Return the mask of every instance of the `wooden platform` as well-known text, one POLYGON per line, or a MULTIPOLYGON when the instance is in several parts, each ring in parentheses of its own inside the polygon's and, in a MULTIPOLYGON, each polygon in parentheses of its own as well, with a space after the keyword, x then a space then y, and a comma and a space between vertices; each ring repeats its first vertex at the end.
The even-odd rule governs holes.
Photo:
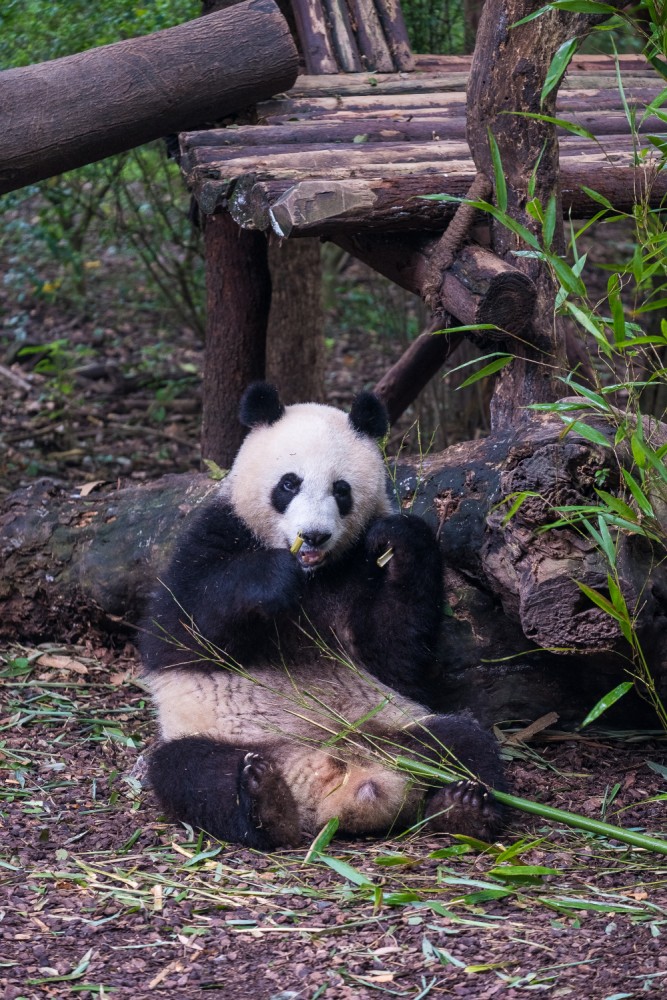
MULTIPOLYGON (((443 229, 453 208, 419 196, 442 193, 463 197, 476 173, 465 138, 465 90, 471 57, 414 56, 414 71, 387 73, 355 73, 301 76, 290 92, 263 103, 226 128, 181 134, 182 168, 203 213, 225 207, 242 228, 273 231, 282 236, 325 236, 335 231, 443 229)), ((581 189, 588 186, 622 209, 629 209, 640 191, 648 190, 655 206, 667 195, 667 171, 656 175, 648 140, 636 144, 627 120, 613 60, 605 56, 576 57, 559 92, 558 115, 596 137, 577 136, 561 128, 561 170, 564 211, 578 217, 590 217, 600 206, 581 189)), ((659 78, 641 57, 625 56, 620 60, 626 101, 636 112, 640 134, 665 134, 665 123, 643 112, 663 89, 659 78)))

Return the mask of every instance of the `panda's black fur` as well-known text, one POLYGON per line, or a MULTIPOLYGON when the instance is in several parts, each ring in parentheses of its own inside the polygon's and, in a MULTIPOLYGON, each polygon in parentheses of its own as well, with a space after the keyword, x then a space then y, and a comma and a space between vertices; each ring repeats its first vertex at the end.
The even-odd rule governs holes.
POLYGON ((434 658, 442 612, 442 569, 439 548, 430 528, 418 517, 391 513, 382 458, 374 440, 387 432, 386 412, 372 393, 358 395, 348 418, 333 408, 307 404, 284 408, 274 387, 258 382, 244 394, 239 417, 251 430, 219 492, 193 517, 176 546, 168 572, 155 592, 143 630, 142 654, 163 737, 150 756, 149 780, 164 808, 173 816, 222 839, 264 849, 296 844, 337 815, 342 833, 383 833, 428 817, 428 828, 489 838, 500 828, 500 811, 485 786, 502 788, 503 780, 496 744, 469 713, 434 715, 426 708, 435 690, 434 658), (437 763, 455 757, 472 778, 446 787, 427 786, 396 770, 390 759, 401 753, 437 763), (304 541, 299 555, 289 551, 298 531, 304 541), (390 548, 393 556, 383 567, 376 560, 390 548))

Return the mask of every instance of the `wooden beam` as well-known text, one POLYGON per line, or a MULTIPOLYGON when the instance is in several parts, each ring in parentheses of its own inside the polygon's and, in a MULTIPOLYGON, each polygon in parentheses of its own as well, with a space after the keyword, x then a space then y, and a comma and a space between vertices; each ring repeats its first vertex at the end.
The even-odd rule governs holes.
POLYGON ((373 391, 384 403, 388 413, 390 424, 394 424, 445 362, 450 353, 464 340, 464 334, 458 333, 448 334, 446 330, 438 332, 431 331, 420 334, 410 345, 400 358, 375 385, 373 391))
POLYGON ((0 117, 3 122, 3 139, 0 154, 0 194, 209 120, 216 120, 292 85, 298 72, 298 56, 287 25, 274 0, 244 0, 236 6, 169 29, 40 64, 7 70, 0 75, 0 117))
MULTIPOLYGON (((225 185, 214 179, 201 178, 193 186, 202 211, 211 212, 229 199, 230 210, 239 224, 248 228, 272 229, 282 236, 329 236, 343 232, 355 232, 361 228, 375 230, 444 229, 454 211, 451 204, 428 200, 423 196, 444 193, 464 197, 477 172, 471 161, 453 163, 445 180, 441 163, 428 164, 428 172, 416 172, 414 165, 386 166, 384 172, 376 171, 375 176, 349 177, 349 170, 329 171, 325 177, 313 175, 306 179, 289 170, 286 177, 267 179, 250 175, 234 185, 225 185)), ((667 175, 664 171, 657 174, 639 167, 611 165, 602 155, 589 164, 581 156, 561 160, 561 177, 563 212, 576 218, 590 218, 600 207, 582 189, 583 184, 607 198, 619 211, 630 211, 638 198, 646 197, 651 207, 659 207, 667 195, 667 175)))
MULTIPOLYGON (((461 114, 440 119, 418 116, 405 120, 387 121, 382 118, 358 118, 354 120, 324 121, 311 120, 264 126, 251 125, 184 133, 180 137, 182 161, 193 166, 197 161, 195 150, 208 150, 211 160, 215 149, 221 155, 228 156, 230 148, 243 147, 247 149, 294 146, 305 147, 316 144, 328 146, 342 144, 367 144, 379 142, 424 142, 451 139, 465 139, 466 117, 461 114)), ((576 112, 568 116, 568 121, 587 130, 596 137, 627 134, 628 130, 627 118, 624 111, 592 111, 576 112)), ((664 131, 664 123, 656 116, 650 116, 635 123, 638 134, 664 131)), ((569 134, 566 129, 559 129, 559 135, 569 134)))
MULTIPOLYGON (((478 244, 469 244, 463 248, 443 275, 443 281, 440 293, 440 305, 463 325, 493 324, 510 334, 521 334, 533 308, 535 292, 531 279, 478 244)), ((431 271, 431 258, 440 240, 421 234, 407 233, 400 236, 359 233, 351 234, 337 233, 331 240, 399 285, 416 294, 425 297, 431 271)))
POLYGON ((203 390, 202 435, 202 458, 213 460, 222 467, 229 467, 246 433, 238 421, 238 403, 243 390, 250 382, 264 378, 266 336, 271 298, 271 282, 268 264, 267 240, 264 234, 244 231, 238 227, 226 212, 205 218, 204 233, 207 291, 207 320, 203 390))

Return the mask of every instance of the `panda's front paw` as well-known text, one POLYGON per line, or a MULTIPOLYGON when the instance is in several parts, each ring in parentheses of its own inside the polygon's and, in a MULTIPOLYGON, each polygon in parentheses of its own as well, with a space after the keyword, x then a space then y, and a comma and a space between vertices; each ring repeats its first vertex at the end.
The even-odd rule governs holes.
POLYGON ((410 515, 396 515, 379 519, 372 523, 366 535, 366 547, 369 557, 375 561, 378 566, 387 570, 389 576, 393 577, 422 569, 430 554, 437 551, 437 542, 431 529, 422 518, 410 515))
POLYGON ((303 595, 306 577, 305 573, 294 556, 287 550, 272 550, 266 554, 261 575, 254 583, 255 610, 264 616, 271 618, 283 612, 296 610, 300 605, 303 595))

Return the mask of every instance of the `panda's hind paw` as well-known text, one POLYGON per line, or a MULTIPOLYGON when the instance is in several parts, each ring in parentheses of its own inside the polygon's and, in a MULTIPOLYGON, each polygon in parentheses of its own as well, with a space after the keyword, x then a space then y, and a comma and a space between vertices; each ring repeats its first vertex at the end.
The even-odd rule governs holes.
POLYGON ((501 807, 494 798, 492 792, 481 782, 466 780, 460 780, 437 790, 429 799, 427 805, 427 812, 430 817, 426 829, 433 831, 460 834, 487 841, 493 841, 503 826, 503 815, 501 807))
POLYGON ((267 776, 272 769, 270 762, 259 754, 254 752, 248 752, 245 756, 243 770, 243 781, 246 788, 251 797, 256 798, 261 792, 263 784, 267 776))
POLYGON ((244 756, 241 778, 242 789, 250 798, 250 809, 253 821, 268 837, 273 847, 297 846, 301 839, 301 831, 296 803, 289 788, 281 774, 273 766, 269 759, 257 752, 249 752, 244 756))

